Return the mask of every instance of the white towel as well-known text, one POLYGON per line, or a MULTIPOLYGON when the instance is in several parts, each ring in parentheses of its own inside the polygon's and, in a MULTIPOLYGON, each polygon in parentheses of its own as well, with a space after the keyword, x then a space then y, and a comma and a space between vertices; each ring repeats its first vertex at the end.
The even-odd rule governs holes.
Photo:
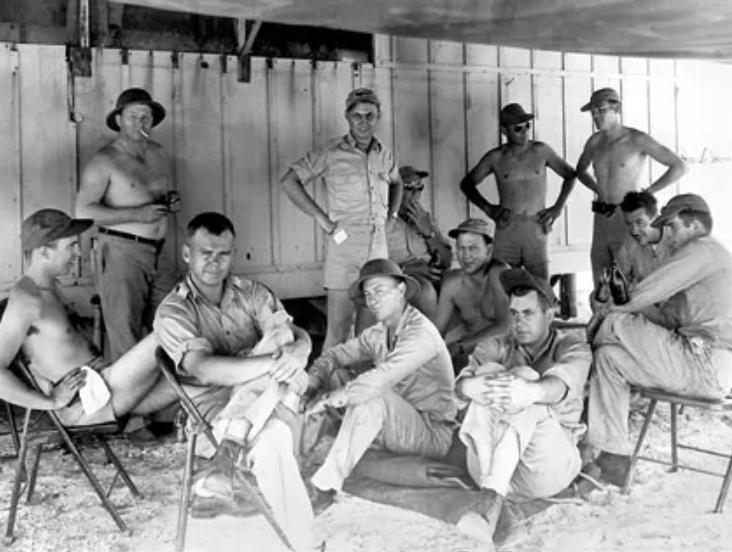
POLYGON ((97 371, 88 366, 81 366, 82 370, 86 372, 85 386, 80 389, 79 393, 83 408, 87 415, 92 415, 101 409, 109 402, 111 395, 105 380, 97 371))

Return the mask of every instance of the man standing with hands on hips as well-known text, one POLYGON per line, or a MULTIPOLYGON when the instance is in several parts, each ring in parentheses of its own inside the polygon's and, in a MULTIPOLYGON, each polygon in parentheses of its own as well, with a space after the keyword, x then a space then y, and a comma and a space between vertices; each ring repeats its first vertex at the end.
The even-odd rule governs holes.
POLYGON ((123 91, 106 120, 107 126, 119 135, 95 153, 83 171, 76 203, 76 216, 94 219, 99 231, 95 262, 96 282, 101 301, 106 331, 109 338, 110 360, 115 361, 151 331, 155 309, 176 282, 174 271, 161 252, 167 232, 169 215, 180 210, 180 197, 173 189, 170 161, 162 146, 150 138, 151 130, 163 121, 167 112, 160 103, 153 101, 149 93, 141 88, 131 88, 123 91))
POLYGON ((345 341, 349 334, 355 307, 348 295, 348 288, 358 277, 360 269, 369 259, 388 257, 386 233, 397 217, 402 195, 402 183, 392 153, 373 135, 381 115, 380 102, 375 92, 367 88, 358 88, 349 93, 345 103, 345 115, 350 131, 344 136, 333 139, 320 148, 310 152, 290 166, 281 181, 287 195, 300 210, 314 218, 318 224, 329 236, 325 267, 324 286, 327 291, 328 326, 324 350, 345 341), (323 178, 327 192, 327 211, 318 205, 303 187, 319 178, 323 178))

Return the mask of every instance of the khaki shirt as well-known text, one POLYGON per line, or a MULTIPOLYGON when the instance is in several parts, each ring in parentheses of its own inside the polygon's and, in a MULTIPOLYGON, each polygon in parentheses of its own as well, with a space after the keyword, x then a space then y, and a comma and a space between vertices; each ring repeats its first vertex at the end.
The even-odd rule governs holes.
MULTIPOLYGON (((430 253, 427 241, 417 230, 415 226, 405 221, 400 217, 395 222, 390 232, 387 233, 387 241, 389 254, 389 258, 401 265, 406 263, 419 261, 430 262, 430 253)), ((433 228, 437 227, 433 221, 433 228)))
POLYGON ((320 149, 312 151, 288 167, 296 173, 302 184, 306 185, 320 177, 324 180, 327 196, 328 215, 331 220, 344 226, 383 226, 387 220, 389 204, 389 187, 391 182, 398 181, 398 173, 392 154, 381 142, 374 138, 367 154, 358 147, 351 134, 331 140, 320 149))
POLYGON ((670 246, 667 237, 667 232, 664 228, 659 242, 642 246, 630 234, 626 236, 616 258, 619 267, 625 276, 630 285, 634 286, 644 279, 664 262, 671 254, 670 246))
MULTIPOLYGON (((393 335, 393 342, 389 345, 386 326, 380 322, 364 330, 360 336, 328 350, 314 363, 311 371, 325 379, 336 369, 370 360, 374 361, 375 367, 363 373, 349 383, 346 390, 359 386, 359 397, 366 396, 365 401, 392 390, 432 420, 450 422, 454 420, 457 409, 454 391, 454 379, 452 363, 446 346, 436 327, 418 310, 408 304, 393 335)), ((352 405, 357 403, 349 392, 349 401, 352 405)))
POLYGON ((612 309, 619 312, 644 312, 658 304, 658 310, 661 316, 659 323, 688 337, 699 336, 706 338, 715 347, 732 349, 732 254, 714 238, 707 236, 693 240, 682 247, 632 290, 630 303, 612 309))
POLYGON ((561 334, 552 328, 546 341, 538 354, 533 358, 527 349, 516 342, 512 334, 488 338, 479 343, 469 360, 468 364, 460 373, 458 379, 474 376, 478 367, 490 362, 498 363, 508 370, 521 366, 529 366, 542 377, 552 376, 561 380, 567 387, 567 392, 561 401, 548 407, 553 410, 561 424, 571 435, 577 438, 584 433, 585 425, 579 421, 583 409, 584 389, 589 373, 592 360, 591 349, 585 341, 571 334, 561 334))
POLYGON ((184 373, 180 364, 186 353, 190 351, 202 351, 223 356, 246 355, 261 338, 269 318, 279 311, 284 311, 283 305, 266 286, 257 282, 232 276, 228 277, 224 284, 224 292, 220 306, 212 304, 201 294, 188 276, 169 293, 157 310, 154 322, 154 329, 159 345, 167 352, 178 368, 182 381, 193 384, 201 383, 184 373))

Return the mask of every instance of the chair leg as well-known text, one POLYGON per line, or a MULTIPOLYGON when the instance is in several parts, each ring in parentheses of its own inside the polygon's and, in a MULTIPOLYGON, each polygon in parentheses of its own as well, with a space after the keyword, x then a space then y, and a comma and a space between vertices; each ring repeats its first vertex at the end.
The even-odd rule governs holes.
POLYGON ((99 441, 105 451, 107 458, 115 467, 119 475, 123 480, 133 496, 136 498, 142 498, 142 495, 132 480, 124 467, 104 437, 100 436, 99 441))
POLYGON ((677 403, 669 402, 670 407, 671 439, 671 457, 672 465, 669 471, 670 473, 674 473, 678 471, 678 449, 677 416, 677 403))
POLYGON ((27 455, 31 410, 29 409, 25 413, 23 428, 23 436, 21 441, 16 464, 16 470, 5 533, 4 542, 6 546, 11 544, 14 539, 13 532, 16 519, 18 506, 22 492, 22 487, 25 471, 25 463, 27 455))
POLYGON ((193 473, 193 467, 195 459, 195 451, 198 434, 193 431, 188 438, 186 460, 183 475, 183 483, 180 497, 175 548, 176 552, 181 552, 184 550, 186 537, 188 516, 191 503, 191 496, 193 473))
POLYGON ((730 485, 730 481, 732 480, 732 455, 731 453, 730 458, 720 491, 716 504, 714 511, 714 513, 722 513, 724 505, 730 485))
POLYGON ((638 457, 654 414, 657 402, 655 399, 652 399, 646 412, 645 419, 640 432, 631 460, 627 475, 622 488, 622 494, 628 494, 632 480, 633 475, 637 462, 638 457))
POLYGON ((85 459, 81 454, 78 448, 61 425, 60 432, 75 459, 91 484, 101 501, 103 505, 122 532, 130 533, 129 529, 118 513, 115 507, 106 494, 104 490, 85 459))
POLYGON ((34 493, 37 480, 37 476, 42 452, 43 446, 40 444, 32 449, 31 456, 31 465, 26 498, 26 503, 31 503, 32 497, 34 493))
POLYGON ((15 453, 14 458, 18 456, 20 449, 20 440, 17 425, 15 419, 12 405, 7 402, 5 404, 6 408, 6 412, 8 417, 8 421, 11 433, 11 437, 14 445, 15 453))

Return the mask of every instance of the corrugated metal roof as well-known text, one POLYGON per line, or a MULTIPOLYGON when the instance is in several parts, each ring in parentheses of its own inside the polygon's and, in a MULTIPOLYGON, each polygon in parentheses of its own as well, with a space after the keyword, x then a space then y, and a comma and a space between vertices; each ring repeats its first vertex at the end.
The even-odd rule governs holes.
POLYGON ((726 0, 388 0, 125 0, 124 3, 171 10, 303 25, 310 25, 384 34, 483 44, 497 44, 535 49, 651 57, 732 59, 732 1, 726 0))

